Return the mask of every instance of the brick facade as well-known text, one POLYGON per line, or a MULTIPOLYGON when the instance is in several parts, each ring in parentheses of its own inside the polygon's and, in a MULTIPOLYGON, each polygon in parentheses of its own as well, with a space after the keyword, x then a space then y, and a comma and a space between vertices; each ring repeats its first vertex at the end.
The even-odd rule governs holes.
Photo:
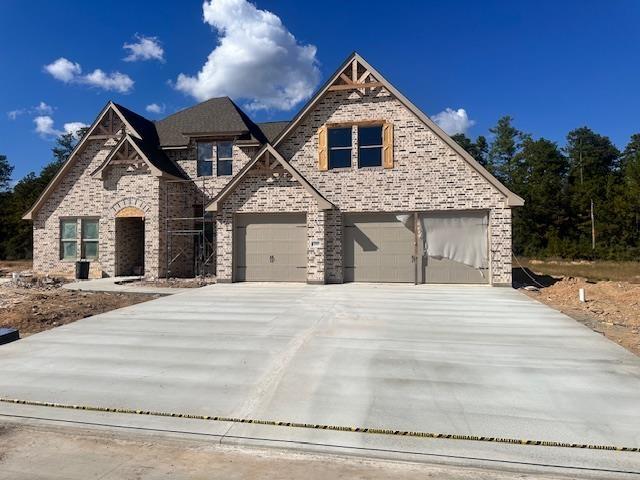
MULTIPOLYGON (((334 205, 334 209, 322 211, 307 190, 282 169, 275 174, 256 169, 248 173, 220 206, 214 221, 216 271, 219 281, 231 281, 233 277, 233 220, 236 213, 306 212, 307 217, 308 282, 342 283, 343 279, 342 214, 352 212, 414 212, 461 210, 483 210, 489 213, 490 274, 491 284, 511 284, 511 212, 504 195, 443 141, 399 100, 383 89, 369 90, 365 93, 346 91, 327 92, 277 147, 281 155, 323 196, 334 205), (355 128, 351 167, 324 171, 318 169, 318 129, 328 123, 345 123, 370 120, 390 122, 394 128, 394 168, 357 168, 357 133, 355 128)), ((66 174, 34 216, 34 269, 42 273, 73 275, 74 262, 60 260, 60 220, 66 218, 99 217, 100 252, 98 260, 92 263, 91 276, 113 276, 123 264, 129 265, 137 255, 135 246, 124 258, 115 244, 127 237, 127 231, 117 231, 116 213, 126 207, 133 206, 144 210, 144 255, 145 275, 152 278, 167 275, 167 242, 171 242, 172 256, 181 251, 179 259, 170 266, 170 275, 185 276, 194 275, 194 237, 168 235, 167 228, 189 230, 197 228, 195 221, 173 222, 172 217, 194 217, 199 207, 210 202, 233 177, 222 177, 214 176, 196 179, 196 144, 192 141, 187 148, 166 150, 167 154, 193 182, 175 182, 154 175, 147 169, 115 165, 107 167, 102 180, 90 175, 100 167, 118 139, 88 141, 66 174)), ((257 152, 257 146, 242 147, 235 145, 233 151, 233 171, 235 176, 257 152)))

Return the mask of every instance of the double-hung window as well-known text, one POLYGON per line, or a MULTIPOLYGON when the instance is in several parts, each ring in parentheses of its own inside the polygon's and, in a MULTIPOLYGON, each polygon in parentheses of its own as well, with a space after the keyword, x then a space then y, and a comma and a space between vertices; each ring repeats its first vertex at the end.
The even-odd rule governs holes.
POLYGON ((233 142, 217 142, 217 176, 228 176, 233 174, 232 162, 233 150, 233 142))
POLYGON ((197 142, 197 176, 200 177, 205 176, 209 176, 213 175, 213 143, 207 142, 197 142))
POLYGON ((358 126, 358 165, 360 168, 365 167, 377 167, 382 166, 382 156, 383 144, 382 125, 377 125, 373 126, 358 126))
POLYGON ((82 219, 81 228, 81 249, 82 259, 86 259, 93 260, 98 258, 99 244, 99 234, 98 219, 82 219))
POLYGON ((346 168, 351 167, 352 139, 352 128, 350 127, 328 128, 328 169, 341 168, 346 168))
POLYGON ((77 254, 77 219, 65 219, 61 221, 60 228, 60 255, 62 260, 76 260, 77 254))

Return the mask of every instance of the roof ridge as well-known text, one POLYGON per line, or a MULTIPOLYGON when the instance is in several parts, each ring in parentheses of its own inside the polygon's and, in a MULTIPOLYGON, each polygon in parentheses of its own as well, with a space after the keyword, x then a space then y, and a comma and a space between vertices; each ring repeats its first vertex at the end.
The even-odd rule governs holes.
POLYGON ((184 108, 168 115, 163 118, 157 120, 153 120, 154 124, 155 123, 161 122, 170 118, 176 115, 180 114, 197 107, 213 101, 227 98, 232 104, 233 102, 229 96, 221 96, 219 97, 213 97, 206 100, 184 108))

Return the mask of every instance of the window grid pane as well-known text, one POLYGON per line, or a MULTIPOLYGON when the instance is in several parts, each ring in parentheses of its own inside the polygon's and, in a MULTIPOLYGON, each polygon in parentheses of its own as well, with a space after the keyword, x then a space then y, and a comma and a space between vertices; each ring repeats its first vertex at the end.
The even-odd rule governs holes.
POLYGON ((76 245, 77 245, 75 241, 62 241, 62 259, 67 260, 76 259, 76 245))
POLYGON ((382 166, 382 147, 365 147, 359 149, 359 154, 358 163, 359 167, 378 167, 382 166))
POLYGON ((330 128, 328 131, 328 144, 329 148, 342 147, 352 147, 352 131, 351 127, 346 127, 344 128, 330 128))
POLYGON ((98 225, 98 220, 82 220, 82 240, 99 240, 98 225))
POLYGON ((98 256, 98 241, 84 241, 83 244, 83 252, 82 259, 96 259, 98 256))
POLYGON ((231 160, 219 160, 217 163, 217 175, 220 176, 227 176, 232 175, 232 169, 233 165, 231 160))
POLYGON ((233 142, 219 142, 217 145, 217 160, 228 160, 232 159, 233 153, 233 142))
POLYGON ((382 126, 371 126, 367 127, 358 127, 358 146, 382 146, 382 126))
POLYGON ((61 230, 61 239, 68 240, 76 240, 77 224, 77 219, 67 220, 62 221, 61 230))
POLYGON ((197 145, 197 176, 211 176, 213 172, 213 143, 207 142, 198 142, 197 145))

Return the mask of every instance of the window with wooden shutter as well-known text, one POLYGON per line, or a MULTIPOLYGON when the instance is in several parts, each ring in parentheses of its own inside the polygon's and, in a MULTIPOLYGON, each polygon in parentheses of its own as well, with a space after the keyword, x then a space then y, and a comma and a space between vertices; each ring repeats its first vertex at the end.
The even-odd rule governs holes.
POLYGON ((393 124, 389 123, 385 123, 383 126, 383 166, 388 169, 394 167, 393 148, 394 143, 393 138, 393 124))
POLYGON ((327 130, 327 126, 321 126, 318 131, 318 167, 320 171, 324 171, 328 170, 328 153, 327 130))

